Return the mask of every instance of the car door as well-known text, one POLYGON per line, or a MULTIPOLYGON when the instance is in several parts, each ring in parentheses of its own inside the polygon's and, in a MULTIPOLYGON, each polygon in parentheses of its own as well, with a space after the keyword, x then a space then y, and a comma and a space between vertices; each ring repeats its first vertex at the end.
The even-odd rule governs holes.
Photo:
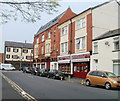
POLYGON ((102 72, 98 72, 98 80, 97 81, 98 85, 104 86, 106 82, 107 78, 107 76, 102 72))

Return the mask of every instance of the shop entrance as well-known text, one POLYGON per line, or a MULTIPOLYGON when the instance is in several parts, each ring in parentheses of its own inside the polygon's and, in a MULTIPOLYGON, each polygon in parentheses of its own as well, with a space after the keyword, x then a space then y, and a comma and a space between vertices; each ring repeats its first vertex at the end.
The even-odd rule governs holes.
POLYGON ((72 76, 79 78, 86 78, 86 76, 89 70, 89 63, 74 63, 73 67, 74 65, 74 75, 72 76))

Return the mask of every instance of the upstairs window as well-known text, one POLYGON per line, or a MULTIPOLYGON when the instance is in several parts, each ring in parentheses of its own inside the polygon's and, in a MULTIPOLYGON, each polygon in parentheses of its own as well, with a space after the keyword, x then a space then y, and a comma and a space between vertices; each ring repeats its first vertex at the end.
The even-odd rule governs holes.
POLYGON ((98 53, 98 42, 94 42, 93 45, 94 50, 93 51, 94 53, 98 53))
POLYGON ((15 48, 14 47, 13 52, 18 52, 19 50, 15 48))
POLYGON ((39 38, 37 38, 36 41, 37 45, 39 42, 39 38))
POLYGON ((18 59, 20 57, 17 55, 12 55, 13 60, 14 59, 18 59))
POLYGON ((68 50, 67 46, 67 42, 63 43, 61 45, 62 50, 60 51, 64 52, 67 52, 68 50))
POLYGON ((44 40, 44 35, 42 35, 42 43, 44 40))
POLYGON ((23 49, 23 53, 28 53, 28 50, 27 49, 23 49))
POLYGON ((51 32, 48 32, 48 39, 51 38, 51 32))
POLYGON ((42 46, 41 49, 41 53, 43 56, 44 52, 44 46, 42 46))
POLYGON ((118 37, 113 39, 114 46, 114 50, 120 50, 120 38, 118 37))
POLYGON ((82 18, 79 20, 77 20, 77 29, 78 29, 82 28, 86 26, 86 21, 85 17, 83 18, 82 18))
POLYGON ((6 48, 7 52, 10 52, 11 50, 11 48, 6 48))
POLYGON ((10 59, 10 55, 8 53, 6 56, 7 59, 10 59))
POLYGON ((85 49, 85 37, 81 37, 81 38, 76 39, 76 49, 78 50, 85 49))
POLYGON ((68 26, 66 26, 62 28, 62 35, 68 34, 68 26))
POLYGON ((50 53, 50 43, 46 44, 46 52, 49 53, 50 53))
POLYGON ((27 60, 31 60, 32 58, 32 56, 26 56, 26 57, 27 60))

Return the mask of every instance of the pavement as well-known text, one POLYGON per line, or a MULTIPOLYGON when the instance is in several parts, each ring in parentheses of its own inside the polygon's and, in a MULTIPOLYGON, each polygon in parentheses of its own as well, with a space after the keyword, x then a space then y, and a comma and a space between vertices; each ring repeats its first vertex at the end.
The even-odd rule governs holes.
POLYGON ((85 81, 85 79, 83 78, 77 78, 74 77, 70 78, 66 78, 66 81, 73 83, 82 84, 83 85, 85 81))

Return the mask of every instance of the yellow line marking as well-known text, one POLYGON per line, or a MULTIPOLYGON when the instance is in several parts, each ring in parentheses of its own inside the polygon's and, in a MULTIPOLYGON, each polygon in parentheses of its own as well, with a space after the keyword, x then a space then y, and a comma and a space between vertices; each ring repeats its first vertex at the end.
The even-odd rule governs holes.
POLYGON ((30 100, 31 101, 37 101, 37 100, 26 92, 21 88, 14 82, 11 80, 1 72, 0 73, 0 74, 12 87, 18 92, 26 99, 30 100))

